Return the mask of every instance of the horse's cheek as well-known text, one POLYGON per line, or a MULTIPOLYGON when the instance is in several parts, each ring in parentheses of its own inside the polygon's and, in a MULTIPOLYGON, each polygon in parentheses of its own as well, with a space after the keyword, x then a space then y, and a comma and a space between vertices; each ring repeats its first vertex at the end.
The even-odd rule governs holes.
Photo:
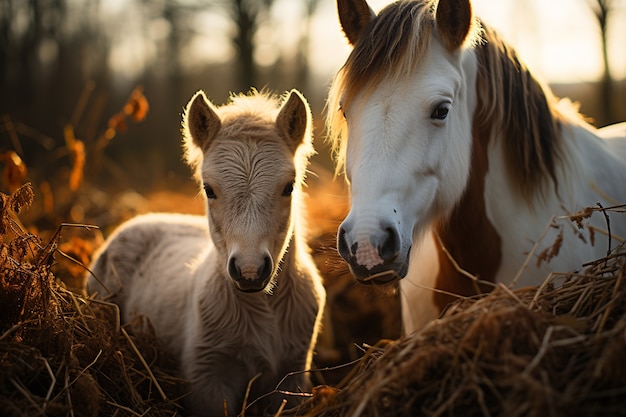
POLYGON ((223 236, 223 229, 222 222, 218 220, 219 216, 214 213, 214 211, 209 211, 209 229, 211 238, 214 244, 220 253, 225 254, 226 252, 225 242, 223 236))

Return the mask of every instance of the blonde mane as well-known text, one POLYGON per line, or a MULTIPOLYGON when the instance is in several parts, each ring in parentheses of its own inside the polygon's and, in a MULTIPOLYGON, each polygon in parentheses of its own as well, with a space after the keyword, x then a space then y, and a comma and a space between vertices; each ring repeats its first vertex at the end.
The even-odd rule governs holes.
MULTIPOLYGON (((560 133, 562 116, 555 107, 555 99, 548 87, 535 78, 513 49, 502 40, 495 31, 475 20, 464 47, 472 49, 476 55, 478 63, 478 74, 476 84, 478 103, 474 118, 474 134, 482 135, 477 140, 489 141, 495 132, 506 132, 504 147, 510 177, 525 198, 531 198, 537 190, 545 190, 546 178, 551 178, 556 188, 556 165, 562 154, 562 142, 560 133)), ((409 76, 420 63, 430 44, 430 39, 435 33, 435 12, 437 0, 408 0, 394 3, 383 9, 364 31, 344 65, 338 72, 331 87, 328 100, 326 122, 327 136, 335 156, 337 175, 344 169, 347 137, 347 126, 342 110, 347 110, 357 93, 370 91, 384 78, 396 79, 409 76)))

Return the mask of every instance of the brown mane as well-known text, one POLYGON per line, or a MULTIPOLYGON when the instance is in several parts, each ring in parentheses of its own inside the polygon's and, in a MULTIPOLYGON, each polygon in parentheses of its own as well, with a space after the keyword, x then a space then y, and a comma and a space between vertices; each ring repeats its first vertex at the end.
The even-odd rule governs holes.
MULTIPOLYGON (((476 54, 479 68, 476 84, 478 102, 473 122, 491 127, 478 129, 474 131, 490 132, 490 137, 476 138, 487 142, 495 132, 504 132, 504 149, 510 180, 515 184, 524 198, 530 199, 538 191, 545 189, 547 178, 551 178, 556 188, 556 167, 562 153, 561 148, 560 121, 562 117, 554 107, 555 100, 550 90, 534 77, 512 48, 503 41, 495 31, 477 21, 466 43, 467 47, 473 48, 476 54)), ((347 110, 357 93, 371 90, 384 78, 398 78, 410 75, 416 66, 420 63, 434 33, 436 1, 432 0, 395 2, 383 9, 364 31, 344 65, 337 73, 329 94, 327 120, 328 136, 336 156, 338 173, 344 166, 347 128, 341 109, 347 110)))
POLYGON ((523 197, 530 199, 537 189, 542 190, 546 183, 546 178, 551 178, 556 188, 556 167, 562 153, 561 125, 560 121, 562 117, 555 108, 556 101, 550 89, 535 77, 517 55, 516 51, 504 42, 494 30, 483 25, 483 42, 475 48, 478 61, 478 74, 476 84, 478 102, 474 118, 474 124, 484 123, 490 125, 491 136, 496 132, 504 132, 504 151, 510 178, 518 187, 523 197))

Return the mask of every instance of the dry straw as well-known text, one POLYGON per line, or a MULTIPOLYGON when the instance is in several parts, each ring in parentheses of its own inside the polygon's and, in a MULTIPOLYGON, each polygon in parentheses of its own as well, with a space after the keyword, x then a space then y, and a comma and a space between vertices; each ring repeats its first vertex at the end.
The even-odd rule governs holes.
MULTIPOLYGON (((322 390, 297 411, 300 415, 318 416, 613 416, 626 414, 626 287, 624 280, 626 258, 622 244, 605 257, 587 264, 581 274, 552 274, 541 287, 515 290, 499 286, 486 296, 460 300, 451 305, 440 318, 420 331, 396 341, 383 341, 367 351, 359 365, 337 388, 322 390)), ((623 212, 623 206, 608 210, 598 209, 606 215, 608 211, 623 212)), ((579 223, 583 218, 574 215, 571 219, 579 223)), ((582 215, 588 217, 594 209, 582 215)))
MULTIPOLYGON (((382 341, 370 347, 338 387, 319 386, 301 396, 311 396, 299 408, 288 410, 281 408, 274 416, 298 415, 323 416, 610 416, 626 414, 626 283, 626 255, 622 244, 603 258, 587 264, 581 273, 552 275, 542 287, 514 290, 499 285, 489 295, 453 302, 439 319, 418 332, 395 341, 382 341)), ((0 194, 0 416, 172 416, 181 414, 180 401, 186 386, 176 373, 176 364, 160 347, 150 326, 141 320, 121 328, 117 306, 74 294, 57 283, 50 269, 56 255, 62 255, 57 247, 59 232, 46 244, 23 228, 14 214, 32 202, 32 190, 26 185, 9 196, 0 194)), ((594 211, 623 211, 623 206, 609 210, 595 209, 571 219, 580 223, 594 211)))
POLYGON ((51 271, 57 249, 59 230, 46 245, 40 238, 25 231, 14 214, 32 203, 32 191, 28 184, 9 196, 1 194, 0 237, 0 415, 7 417, 18 416, 173 416, 180 412, 177 402, 184 391, 185 384, 175 375, 175 365, 169 356, 161 350, 150 328, 143 323, 139 322, 120 328, 118 308, 113 304, 95 301, 68 291, 57 282, 51 271))

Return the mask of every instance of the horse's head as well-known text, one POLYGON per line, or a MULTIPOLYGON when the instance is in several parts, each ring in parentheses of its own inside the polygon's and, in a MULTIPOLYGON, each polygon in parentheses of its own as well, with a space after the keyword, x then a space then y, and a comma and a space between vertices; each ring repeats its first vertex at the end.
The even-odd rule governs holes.
POLYGON ((358 280, 369 283, 384 283, 406 275, 411 247, 436 220, 450 211, 462 196, 469 176, 472 141, 472 117, 475 105, 474 90, 476 65, 473 53, 468 53, 467 45, 476 41, 477 31, 469 0, 462 1, 454 0, 398 2, 387 7, 376 16, 364 0, 338 0, 339 17, 344 33, 354 48, 335 80, 329 98, 328 129, 338 155, 339 168, 343 167, 351 187, 351 211, 338 230, 338 249, 358 280))
POLYGON ((217 108, 199 91, 187 105, 184 120, 184 132, 187 162, 196 169, 207 199, 210 234, 219 252, 224 258, 225 273, 231 277, 239 290, 247 292, 269 291, 293 232, 291 212, 305 174, 307 159, 312 152, 309 106, 303 96, 293 90, 280 108, 277 101, 261 94, 234 97, 228 105, 217 108))

